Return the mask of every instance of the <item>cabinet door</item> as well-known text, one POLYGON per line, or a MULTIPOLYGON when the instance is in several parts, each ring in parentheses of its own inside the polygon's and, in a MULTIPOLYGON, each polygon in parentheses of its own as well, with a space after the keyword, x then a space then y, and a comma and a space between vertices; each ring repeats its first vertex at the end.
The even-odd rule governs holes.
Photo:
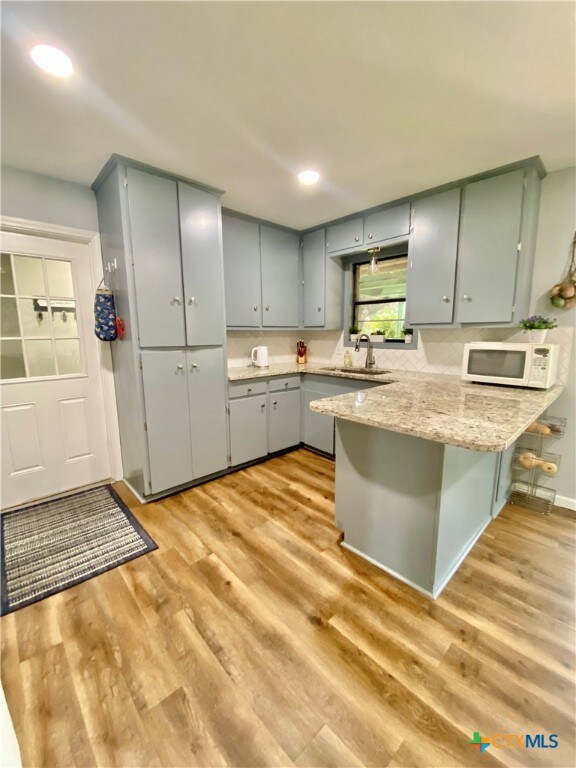
POLYGON ((455 320, 460 323, 499 322, 508 322, 512 319, 522 210, 524 171, 520 170, 472 183, 464 188, 459 242, 458 287, 456 299, 455 320))
POLYGON ((226 325, 233 327, 261 327, 261 286, 260 263, 260 237, 259 224, 234 217, 222 216, 223 232, 223 246, 225 290, 226 325))
POLYGON ((345 221, 327 228, 327 249, 329 253, 341 250, 350 249, 363 244, 364 238, 364 226, 363 217, 345 221))
POLYGON ((262 299, 263 309, 263 327, 297 327, 299 323, 299 241, 298 234, 260 225, 261 239, 262 299))
POLYGON ((432 323, 451 323, 453 319, 460 203, 460 189, 456 188, 417 200, 414 204, 414 221, 409 243, 406 322, 412 325, 432 323))
POLYGON ((189 400, 193 478, 196 479, 225 469, 227 465, 227 434, 225 390, 226 386, 226 368, 223 348, 201 348, 187 351, 188 386, 189 400))
POLYGON ((224 314, 220 212, 219 200, 212 194, 179 182, 178 192, 180 219, 186 331, 187 346, 206 346, 223 344, 224 328, 224 314))
POLYGON ((184 350, 170 350, 154 351, 148 350, 141 353, 142 368, 151 488, 152 494, 174 487, 192 480, 192 461, 188 389, 186 365, 186 355, 184 350))
POLYGON ((311 411, 309 407, 310 402, 314 400, 318 400, 332 395, 323 395, 317 392, 303 390, 303 442, 307 445, 332 455, 334 454, 334 419, 333 417, 311 411))
POLYGON ((176 183, 170 180, 130 168, 127 170, 132 254, 133 259, 140 346, 146 347, 182 346, 186 344, 185 335, 178 207, 176 183))
POLYGON ((229 405, 230 413, 230 433, 231 461, 232 467, 267 455, 267 418, 266 395, 247 398, 242 398, 231 401, 229 405))
POLYGON ((303 238, 303 315, 305 327, 321 327, 325 326, 326 273, 325 230, 321 229, 307 234, 303 238))
POLYGON ((364 242, 367 244, 408 235, 410 226, 410 203, 404 204, 369 214, 364 219, 364 242))
POLYGON ((300 441, 300 414, 301 408, 300 389, 281 392, 271 392, 269 398, 269 432, 268 449, 270 453, 298 445, 300 441))

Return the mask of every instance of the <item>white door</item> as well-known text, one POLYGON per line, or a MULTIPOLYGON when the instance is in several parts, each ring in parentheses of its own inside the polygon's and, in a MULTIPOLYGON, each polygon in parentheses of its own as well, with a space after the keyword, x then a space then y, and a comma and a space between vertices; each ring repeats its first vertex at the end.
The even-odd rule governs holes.
POLYGON ((2 440, 0 501, 3 509, 107 479, 112 475, 100 367, 99 342, 93 332, 93 290, 89 246, 84 244, 22 234, 1 233, 0 299, 1 307, 0 343, 0 409, 2 440))

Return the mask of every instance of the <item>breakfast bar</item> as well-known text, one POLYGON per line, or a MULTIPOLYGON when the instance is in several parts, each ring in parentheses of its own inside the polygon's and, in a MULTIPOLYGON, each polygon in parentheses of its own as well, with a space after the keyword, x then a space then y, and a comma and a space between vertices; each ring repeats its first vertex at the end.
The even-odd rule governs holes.
POLYGON ((544 391, 470 384, 454 376, 391 371, 379 387, 311 402, 310 410, 336 418, 336 473, 335 524, 345 532, 342 545, 428 596, 436 599, 488 524, 506 503, 510 460, 515 441, 557 398, 564 388, 556 386, 544 391))

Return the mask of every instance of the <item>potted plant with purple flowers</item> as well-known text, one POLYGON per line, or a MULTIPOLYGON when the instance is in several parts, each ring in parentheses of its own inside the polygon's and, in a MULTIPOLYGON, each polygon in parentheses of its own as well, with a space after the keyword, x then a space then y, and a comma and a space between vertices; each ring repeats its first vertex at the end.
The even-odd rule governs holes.
POLYGON ((546 337, 547 331, 557 327, 556 319, 552 318, 547 318, 539 315, 535 315, 521 321, 520 324, 524 331, 524 332, 528 334, 528 341, 535 343, 543 343, 546 337))

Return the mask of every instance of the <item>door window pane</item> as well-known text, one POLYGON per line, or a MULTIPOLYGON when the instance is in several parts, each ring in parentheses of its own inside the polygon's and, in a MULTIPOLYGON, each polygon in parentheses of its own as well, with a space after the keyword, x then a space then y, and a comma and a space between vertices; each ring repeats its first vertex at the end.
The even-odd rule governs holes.
POLYGON ((6 253, 2 253, 0 263, 0 293, 4 295, 14 295, 15 293, 10 254, 6 253))
POLYGON ((61 337, 78 337, 78 329, 76 317, 76 305, 74 301, 64 300, 57 300, 51 299, 50 303, 52 315, 52 330, 54 338, 61 337))
POLYGON ((29 376, 47 376, 56 374, 56 366, 54 356, 53 348, 51 340, 26 340, 25 343, 29 372, 29 376))
POLYGON ((49 294, 52 296, 74 298, 74 293, 71 266, 70 262, 66 261, 47 259, 46 266, 49 294))
POLYGON ((4 337, 18 337, 21 335, 17 311, 16 298, 0 298, 0 335, 4 337))
POLYGON ((56 355, 59 374, 73 374, 82 373, 82 366, 79 339, 63 339, 55 341, 56 355))
POLYGON ((14 264, 16 276, 16 285, 19 295, 46 296, 41 258, 16 255, 14 258, 14 264))
POLYGON ((25 337, 48 337, 51 335, 47 301, 46 299, 40 299, 26 298, 24 299, 19 299, 20 314, 22 325, 22 335, 25 337))
POLYGON ((26 374, 21 340, 0 340, 0 379, 9 379, 24 378, 26 374))

